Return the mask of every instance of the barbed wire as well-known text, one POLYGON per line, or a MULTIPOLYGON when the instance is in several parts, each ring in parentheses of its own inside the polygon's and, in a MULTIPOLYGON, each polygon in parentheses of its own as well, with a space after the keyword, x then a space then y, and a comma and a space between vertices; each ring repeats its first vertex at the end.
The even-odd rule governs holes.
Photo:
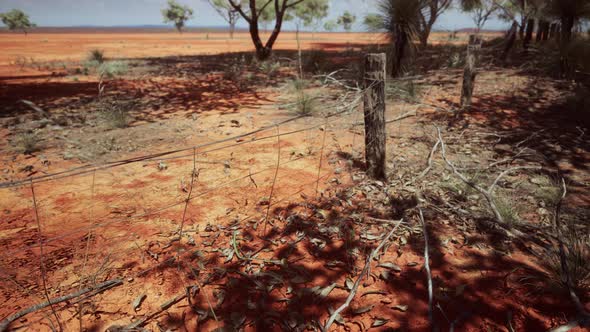
MULTIPOLYGON (((264 126, 249 132, 211 142, 120 160, 84 165, 53 173, 19 180, 0 183, 0 189, 14 188, 30 185, 32 189, 36 184, 84 175, 93 173, 93 188, 96 172, 137 163, 161 160, 179 160, 191 157, 195 164, 197 156, 206 156, 207 154, 266 140, 277 139, 278 160, 276 165, 252 172, 252 168, 248 168, 248 173, 210 187, 206 186, 200 192, 194 193, 191 184, 191 193, 184 199, 175 201, 150 209, 143 209, 143 213, 96 222, 94 214, 88 225, 69 230, 45 239, 39 228, 39 240, 37 244, 26 245, 1 253, 2 260, 6 262, 10 261, 9 257, 40 247, 63 241, 61 247, 67 248, 72 246, 74 239, 67 239, 79 233, 90 232, 125 222, 129 223, 125 230, 127 235, 134 233, 135 227, 144 224, 139 222, 134 223, 130 221, 147 218, 184 205, 183 219, 179 233, 182 235, 182 229, 188 204, 194 201, 237 182, 249 179, 253 181, 251 177, 275 170, 275 174, 272 185, 273 190, 279 169, 290 164, 310 157, 304 155, 281 162, 280 142, 283 137, 311 131, 324 126, 324 131, 318 165, 317 177, 312 181, 292 190, 290 194, 278 200, 269 199, 265 220, 267 220, 271 209, 300 194, 315 184, 315 192, 318 193, 319 182, 330 176, 331 172, 321 175, 326 134, 330 126, 334 126, 334 120, 337 116, 354 111, 361 103, 366 90, 373 88, 370 86, 364 89, 351 88, 337 99, 337 104, 324 107, 323 121, 306 127, 283 132, 280 127, 306 117, 302 115, 296 116, 264 126), (278 129, 276 134, 270 134, 260 137, 254 136, 274 128, 278 129), (232 141, 236 142, 231 144, 224 144, 232 141), (246 137, 253 137, 247 141, 246 137)), ((176 255, 167 250, 169 257, 131 275, 139 278, 154 269, 174 262, 176 255)), ((129 257, 128 253, 135 252, 135 248, 131 249, 127 248, 111 252, 114 256, 129 257)), ((235 222, 240 224, 251 219, 261 212, 250 212, 247 216, 235 222)), ((125 237, 119 234, 115 237, 111 236, 103 238, 106 242, 125 237)), ((216 164, 225 165, 225 162, 203 161, 204 164, 216 164)), ((220 178, 206 180, 207 184, 216 183, 220 178)), ((112 214, 107 213, 99 219, 108 219, 112 214)), ((353 137, 352 149, 354 153, 356 133, 353 137)), ((101 248, 94 248, 95 255, 100 253, 101 248)), ((12 276, 1 268, 0 272, 10 277, 12 276)), ((61 307, 60 311, 68 308, 71 304, 67 304, 61 307)), ((94 191, 90 200, 94 207, 94 191)), ((337 130, 335 126, 331 129, 332 134, 337 130)), ((83 281, 84 276, 80 276, 79 282, 83 281)), ((351 124, 343 126, 348 130, 351 124)), ((135 201, 139 207, 141 202, 135 201)), ((194 183, 197 189, 199 183, 194 183)), ((138 245, 137 250, 143 250, 138 245)), ((195 169, 193 164, 193 174, 195 169)))
MULTIPOLYGON (((204 153, 225 149, 241 145, 268 139, 275 138, 277 136, 269 136, 250 140, 246 140, 222 147, 210 150, 202 150, 205 148, 232 141, 238 141, 245 138, 295 121, 307 117, 304 115, 299 115, 265 126, 249 132, 234 136, 215 141, 177 149, 115 161, 110 161, 98 164, 92 164, 75 167, 62 171, 14 181, 0 182, 0 189, 20 187, 31 183, 31 180, 35 184, 52 180, 56 180, 74 176, 84 175, 94 171, 103 170, 145 161, 155 160, 178 153, 190 151, 196 149, 204 153)), ((336 110, 336 112, 327 115, 323 118, 331 118, 343 114, 352 110, 360 104, 360 100, 367 89, 356 92, 357 97, 351 102, 344 106, 338 105, 334 105, 327 110, 336 110)), ((307 130, 312 128, 305 128, 289 133, 284 134, 287 135, 307 130)))

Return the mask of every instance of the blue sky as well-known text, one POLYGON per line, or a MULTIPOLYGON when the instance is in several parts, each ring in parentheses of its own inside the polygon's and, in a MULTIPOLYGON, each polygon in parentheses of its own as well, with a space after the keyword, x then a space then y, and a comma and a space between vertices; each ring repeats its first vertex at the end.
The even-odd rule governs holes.
MULTIPOLYGON (((30 15, 31 19, 39 26, 67 26, 88 25, 109 26, 132 25, 155 25, 162 24, 160 10, 166 5, 166 0, 0 0, 0 13, 15 8, 21 9, 30 15)), ((179 2, 189 5, 195 10, 195 18, 187 24, 191 26, 222 26, 226 24, 204 0, 179 0, 179 2)), ((374 0, 331 0, 330 18, 334 18, 345 10, 349 10, 356 15, 358 22, 368 12, 374 11, 374 0)), ((470 27, 474 26, 469 16, 454 9, 444 14, 438 21, 436 29, 451 30, 470 27)), ((497 20, 491 20, 485 28, 492 29, 505 28, 505 23, 497 20)), ((357 23, 354 30, 363 30, 362 26, 357 23)), ((288 23, 286 29, 293 28, 288 23)), ((239 26, 244 26, 243 20, 239 26)))

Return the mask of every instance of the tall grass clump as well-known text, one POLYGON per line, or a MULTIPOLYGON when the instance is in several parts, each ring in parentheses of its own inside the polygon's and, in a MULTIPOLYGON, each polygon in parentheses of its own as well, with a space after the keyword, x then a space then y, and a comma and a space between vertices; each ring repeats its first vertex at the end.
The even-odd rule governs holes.
POLYGON ((104 51, 99 49, 94 49, 89 52, 87 59, 90 62, 95 62, 99 64, 101 64, 105 62, 106 60, 106 58, 104 54, 104 51))
POLYGON ((135 107, 136 103, 133 101, 103 101, 102 104, 102 115, 106 125, 110 129, 119 129, 128 127, 131 121, 130 111, 135 107))
POLYGON ((38 134, 32 131, 28 131, 17 136, 16 142, 16 146, 19 151, 25 154, 31 154, 37 152, 41 150, 41 139, 38 134))
POLYGON ((308 87, 309 81, 298 79, 291 81, 291 88, 295 96, 295 100, 292 109, 293 113, 298 116, 311 116, 316 112, 317 108, 317 98, 313 96, 306 92, 306 88, 308 87))

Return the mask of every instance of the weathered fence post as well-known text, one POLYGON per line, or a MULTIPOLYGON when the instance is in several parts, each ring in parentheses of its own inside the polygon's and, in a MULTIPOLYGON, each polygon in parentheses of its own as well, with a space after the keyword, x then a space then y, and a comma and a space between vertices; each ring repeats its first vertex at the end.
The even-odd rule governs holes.
POLYGON ((365 142, 367 173, 371 178, 381 180, 386 179, 386 141, 385 118, 385 89, 386 67, 386 53, 380 53, 378 54, 368 54, 365 56, 364 73, 364 109, 365 131, 365 142))
POLYGON ((475 80, 477 73, 477 62, 479 50, 481 46, 481 40, 475 35, 470 35, 466 54, 462 88, 461 99, 461 107, 467 108, 471 106, 473 93, 474 89, 475 80))

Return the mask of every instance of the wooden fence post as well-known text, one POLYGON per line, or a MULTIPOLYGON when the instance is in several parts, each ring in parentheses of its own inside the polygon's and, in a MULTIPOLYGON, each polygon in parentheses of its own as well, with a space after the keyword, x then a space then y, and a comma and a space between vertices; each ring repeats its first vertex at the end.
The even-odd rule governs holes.
POLYGON ((386 141, 385 118, 385 89, 386 67, 386 53, 379 53, 365 55, 364 74, 364 109, 365 131, 365 145, 367 170, 367 174, 373 179, 382 180, 386 179, 386 141))
POLYGON ((466 55, 464 71, 461 98, 461 105, 463 108, 467 108, 471 106, 473 93, 474 89, 475 80, 477 73, 477 65, 478 53, 481 46, 481 40, 475 35, 470 35, 466 55))

